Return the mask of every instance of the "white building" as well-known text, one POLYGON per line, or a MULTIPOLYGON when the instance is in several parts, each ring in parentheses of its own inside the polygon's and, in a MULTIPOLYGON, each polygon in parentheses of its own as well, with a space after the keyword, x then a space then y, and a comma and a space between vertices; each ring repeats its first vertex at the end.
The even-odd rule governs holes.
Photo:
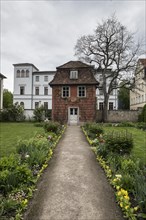
POLYGON ((3 109, 3 79, 6 78, 3 74, 0 73, 0 109, 3 109))
MULTIPOLYGON (((49 83, 53 78, 56 72, 57 71, 39 71, 39 69, 34 65, 30 63, 21 63, 19 64, 13 64, 14 66, 14 88, 13 101, 14 103, 18 102, 19 104, 23 105, 25 110, 25 114, 27 118, 31 118, 33 115, 33 110, 38 107, 42 105, 47 109, 52 109, 52 89, 49 85, 49 83)), ((102 110, 103 108, 103 103, 104 99, 103 95, 102 84, 101 74, 97 71, 96 78, 100 83, 101 87, 97 89, 97 109, 102 110)), ((116 110, 118 107, 117 93, 117 89, 116 89, 114 90, 113 90, 109 98, 109 104, 108 102, 109 110, 116 110)), ((110 83, 110 78, 108 80, 110 83)))
POLYGON ((42 105, 47 109, 51 109, 52 107, 52 90, 48 84, 53 79, 55 72, 56 71, 39 71, 37 67, 30 63, 21 63, 19 64, 14 64, 14 86, 13 103, 17 102, 22 105, 24 106, 25 112, 26 117, 28 118, 33 116, 33 110, 38 107, 42 105))
MULTIPOLYGON (((96 91, 97 101, 97 109, 99 110, 103 110, 104 97, 103 92, 103 80, 102 75, 100 71, 101 70, 97 70, 96 77, 97 81, 101 84, 99 84, 99 89, 98 87, 96 91)), ((110 94, 108 104, 108 110, 117 110, 118 108, 118 94, 117 96, 118 92, 117 89, 113 89, 111 93, 110 94)), ((113 78, 108 75, 111 74, 111 70, 110 69, 108 73, 107 71, 107 76, 108 76, 106 80, 107 86, 107 91, 111 80, 113 78)))
POLYGON ((137 67, 135 73, 135 88, 131 91, 130 92, 130 109, 133 110, 137 110, 138 108, 142 108, 146 103, 146 59, 139 59, 137 65, 137 67))

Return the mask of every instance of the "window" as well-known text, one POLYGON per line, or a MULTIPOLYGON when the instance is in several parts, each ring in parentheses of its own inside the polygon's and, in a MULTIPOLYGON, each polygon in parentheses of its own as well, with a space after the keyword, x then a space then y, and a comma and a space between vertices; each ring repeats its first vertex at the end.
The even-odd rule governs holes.
POLYGON ((24 95, 25 91, 25 90, 24 86, 20 86, 20 95, 24 95))
POLYGON ((48 76, 44 76, 44 81, 47 82, 48 82, 48 76))
POLYGON ((79 86, 78 89, 78 97, 86 97, 86 87, 84 86, 79 86))
POLYGON ((39 102, 35 102, 35 109, 39 107, 39 102))
POLYGON ((20 104, 24 109, 24 102, 20 102, 20 104))
POLYGON ((77 70, 74 70, 70 71, 70 79, 78 79, 78 71, 77 70))
POLYGON ((26 70, 26 77, 29 77, 29 70, 26 70))
POLYGON ((70 87, 68 86, 63 86, 62 89, 62 97, 65 97, 63 98, 68 97, 69 97, 70 93, 70 87))
POLYGON ((39 95, 39 87, 35 87, 35 95, 39 95))
POLYGON ((109 102, 109 110, 113 110, 113 102, 109 102))
POLYGON ((25 76, 25 71, 23 70, 21 70, 21 77, 24 78, 25 76))
POLYGON ((103 110, 103 102, 99 102, 99 110, 103 110))
POLYGON ((47 110, 48 108, 48 102, 44 102, 44 109, 47 110))
POLYGON ((48 95, 48 87, 44 87, 44 95, 48 95))
POLYGON ((20 76, 20 70, 17 70, 16 77, 19 78, 20 76))
POLYGON ((99 88, 99 95, 103 95, 103 89, 101 88, 99 88))
POLYGON ((39 82, 39 76, 36 76, 35 79, 36 82, 39 82))

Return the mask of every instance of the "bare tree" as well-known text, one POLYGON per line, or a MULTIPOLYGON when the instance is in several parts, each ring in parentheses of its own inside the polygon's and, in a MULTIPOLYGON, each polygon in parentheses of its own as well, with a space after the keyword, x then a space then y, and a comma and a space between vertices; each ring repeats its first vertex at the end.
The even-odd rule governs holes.
POLYGON ((96 67, 101 72, 102 76, 102 85, 104 98, 103 115, 103 121, 106 122, 108 118, 108 102, 110 94, 114 88, 115 89, 122 87, 120 86, 131 85, 131 75, 134 71, 136 66, 137 60, 141 50, 141 43, 137 42, 137 44, 134 39, 135 34, 128 31, 126 27, 121 24, 113 14, 111 17, 106 20, 104 20, 99 24, 95 30, 93 35, 82 36, 79 40, 78 38, 75 48, 75 55, 81 60, 83 60, 89 63, 93 63, 96 67), (106 84, 109 78, 111 79, 109 85, 106 84), (121 84, 116 82, 122 82, 124 78, 125 82, 121 84))

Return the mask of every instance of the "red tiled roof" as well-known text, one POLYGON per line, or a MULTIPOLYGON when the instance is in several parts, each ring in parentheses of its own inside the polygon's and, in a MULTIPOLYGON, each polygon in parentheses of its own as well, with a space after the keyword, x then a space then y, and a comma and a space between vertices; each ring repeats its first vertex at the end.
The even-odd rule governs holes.
POLYGON ((62 68, 65 69, 78 68, 91 67, 91 65, 86 64, 80 61, 70 61, 56 68, 58 69, 62 68))
POLYGON ((79 61, 71 61, 57 68, 57 71, 55 75, 53 80, 50 83, 51 87, 53 85, 87 85, 91 84, 93 85, 97 85, 100 83, 95 79, 94 74, 95 70, 94 72, 93 66, 88 65, 83 63, 79 61), (78 71, 78 79, 70 79, 70 70, 73 69, 79 70, 78 71))

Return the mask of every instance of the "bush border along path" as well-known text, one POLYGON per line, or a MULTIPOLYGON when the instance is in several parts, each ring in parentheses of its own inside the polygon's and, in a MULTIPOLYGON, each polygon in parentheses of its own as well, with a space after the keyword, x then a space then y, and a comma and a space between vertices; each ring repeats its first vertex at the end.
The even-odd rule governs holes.
MULTIPOLYGON (((18 154, 14 154, 9 156, 10 157, 5 157, 1 158, 0 163, 0 219, 8 220, 18 220, 23 219, 23 213, 27 208, 29 200, 33 197, 33 193, 36 189, 36 186, 40 177, 49 164, 49 162, 52 157, 54 148, 55 148, 63 134, 67 126, 63 126, 56 124, 52 123, 49 128, 48 126, 48 132, 46 133, 37 134, 35 137, 28 140, 21 141, 18 144, 18 154), (40 152, 40 159, 43 152, 47 155, 43 157, 40 165, 36 164, 32 164, 32 160, 34 155, 33 154, 35 148, 38 149, 35 153, 40 152), (56 134, 49 129, 53 129, 58 126, 60 127, 56 130, 56 134), (10 178, 15 176, 18 178, 14 181, 10 178), (13 184, 7 186, 10 181, 13 184), (32 153, 32 157, 28 154, 32 153), (48 147, 48 153, 46 152, 48 147), (28 151, 29 149, 29 153, 25 153, 28 151), (5 190, 8 189, 8 191, 5 190), (32 147, 32 151, 31 150, 32 147)), ((34 162, 36 158, 34 157, 34 162)))
MULTIPOLYGON (((109 180, 110 183, 114 188, 116 192, 115 193, 117 201, 122 210, 124 214, 124 217, 129 219, 130 220, 136 220, 138 216, 139 218, 137 219, 141 219, 146 218, 146 215, 143 213, 139 213, 139 205, 133 206, 131 203, 130 195, 127 190, 123 189, 120 184, 122 175, 118 174, 114 174, 111 169, 110 166, 105 159, 96 152, 96 147, 93 146, 97 145, 96 146, 98 145, 98 141, 101 137, 93 139, 95 138, 93 136, 93 138, 88 136, 88 130, 84 129, 84 126, 82 126, 82 130, 85 135, 88 142, 92 148, 91 148, 94 152, 96 156, 97 160, 105 172, 106 175, 109 180), (96 142, 97 140, 97 143, 94 142, 96 142)), ((93 128, 95 131, 95 125, 94 123, 93 128)), ((87 125, 87 128, 88 128, 89 125, 87 125)), ((105 141, 103 140, 102 140, 100 141, 105 141)), ((91 135, 92 137, 92 134, 91 135)))

